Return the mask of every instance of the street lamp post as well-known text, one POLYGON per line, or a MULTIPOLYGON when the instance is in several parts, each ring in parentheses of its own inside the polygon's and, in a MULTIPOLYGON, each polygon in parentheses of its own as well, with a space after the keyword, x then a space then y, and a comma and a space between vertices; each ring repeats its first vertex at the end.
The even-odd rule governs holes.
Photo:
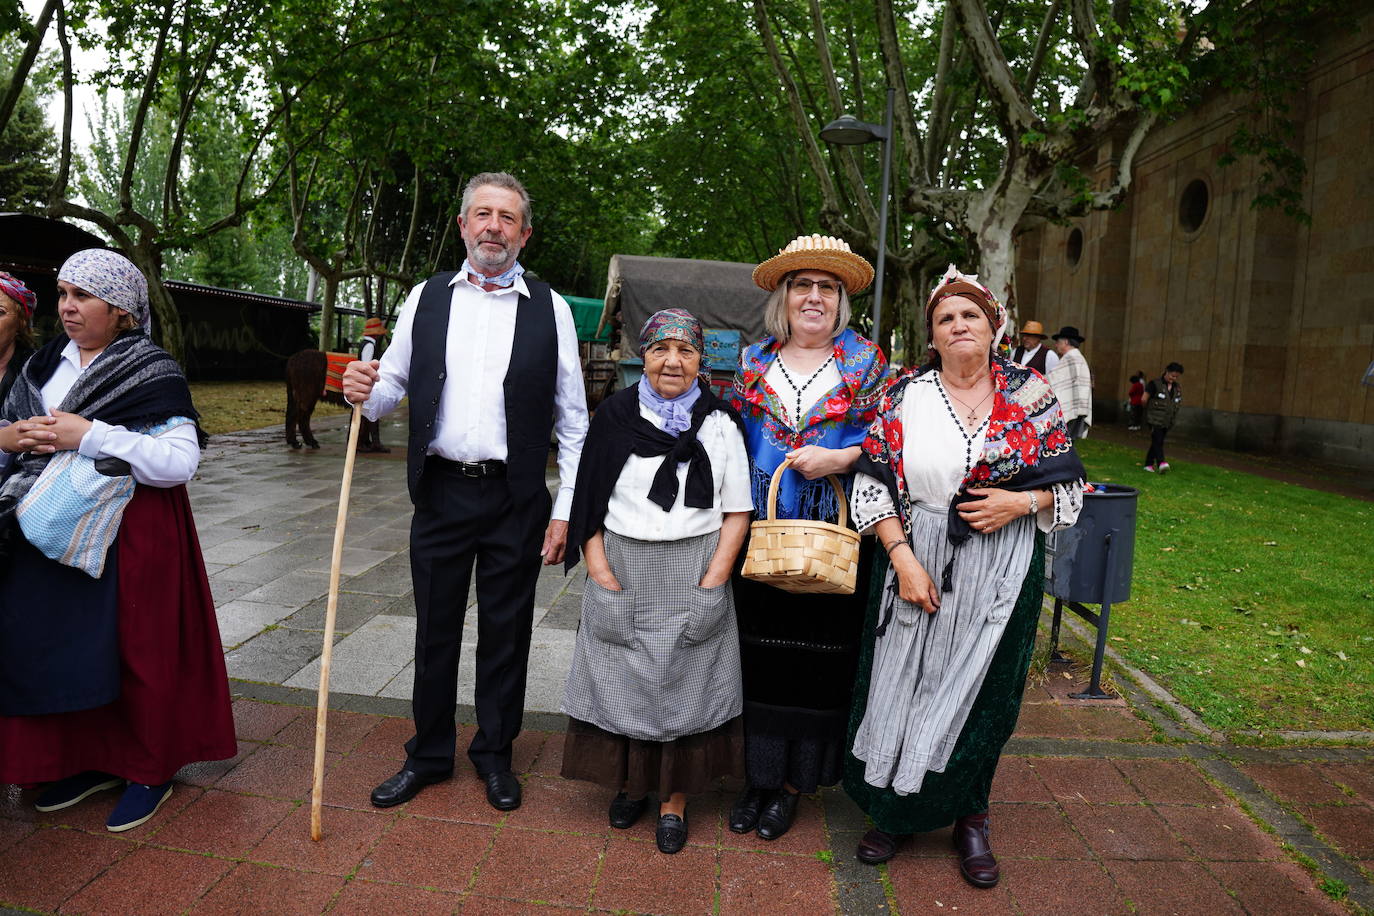
POLYGON ((876 343, 883 348, 881 324, 890 178, 892 151, 893 112, 895 89, 889 86, 886 91, 886 105, 883 125, 867 123, 846 114, 826 125, 820 132, 821 139, 839 145, 859 145, 880 140, 883 144, 882 161, 877 262, 875 268, 873 316, 873 331, 876 343))

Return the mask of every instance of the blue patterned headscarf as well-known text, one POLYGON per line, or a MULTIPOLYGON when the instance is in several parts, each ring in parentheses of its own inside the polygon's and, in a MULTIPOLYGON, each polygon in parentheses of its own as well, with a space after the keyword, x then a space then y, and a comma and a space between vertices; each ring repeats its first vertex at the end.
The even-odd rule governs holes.
POLYGON ((133 316, 146 332, 151 328, 150 312, 146 278, 142 271, 127 258, 116 252, 105 249, 86 249, 71 255, 64 263, 58 273, 58 280, 67 282, 133 316))

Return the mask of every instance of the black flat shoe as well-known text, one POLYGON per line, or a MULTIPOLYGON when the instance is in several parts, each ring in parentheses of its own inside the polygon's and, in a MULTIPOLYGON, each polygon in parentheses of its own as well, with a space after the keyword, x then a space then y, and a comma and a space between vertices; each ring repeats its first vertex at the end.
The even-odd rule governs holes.
POLYGON ((865 833, 861 839, 856 849, 856 858, 863 863, 870 865, 877 865, 888 861, 894 857, 903 838, 878 829, 874 828, 865 833))
POLYGON ((800 797, 800 793, 791 793, 783 790, 776 793, 763 808, 758 819, 757 833, 761 838, 772 841, 783 836, 792 826, 800 797))
POLYGON ((487 799, 493 808, 503 811, 514 810, 520 806, 522 793, 521 784, 514 774, 507 770, 482 775, 486 788, 487 799))
POLYGON ((626 829, 634 825, 641 818, 647 807, 648 801, 647 797, 636 800, 630 799, 625 792, 621 792, 612 799, 609 808, 609 826, 620 829, 626 829))
POLYGON ((728 825, 730 830, 738 834, 744 834, 754 830, 758 823, 761 810, 768 800, 770 791, 748 786, 735 802, 730 812, 728 825))
POLYGON ((680 851, 685 845, 688 835, 685 811, 682 817, 671 813, 660 815, 656 831, 656 844, 659 851, 666 854, 674 854, 680 851))
POLYGON ((988 813, 984 813, 967 815, 957 819, 953 831, 953 843, 960 857, 960 873, 970 885, 980 888, 991 888, 999 882, 1000 868, 991 849, 988 813))
POLYGON ((402 770, 379 785, 371 793, 371 804, 376 807, 386 808, 398 805, 410 800, 424 787, 446 780, 450 776, 426 776, 406 769, 402 770))

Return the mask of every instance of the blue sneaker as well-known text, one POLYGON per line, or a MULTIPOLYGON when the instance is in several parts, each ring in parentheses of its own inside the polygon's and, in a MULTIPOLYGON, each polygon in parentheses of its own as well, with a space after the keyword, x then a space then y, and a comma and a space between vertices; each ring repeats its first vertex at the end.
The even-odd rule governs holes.
POLYGON ((107 830, 114 832, 122 832, 138 826, 149 820, 173 791, 173 781, 159 785, 151 786, 131 782, 107 822, 107 830))
POLYGON ((96 771, 87 771, 50 783, 39 795, 35 802, 36 809, 41 812, 49 812, 68 808, 82 801, 91 795, 104 790, 123 787, 124 780, 107 773, 96 771))

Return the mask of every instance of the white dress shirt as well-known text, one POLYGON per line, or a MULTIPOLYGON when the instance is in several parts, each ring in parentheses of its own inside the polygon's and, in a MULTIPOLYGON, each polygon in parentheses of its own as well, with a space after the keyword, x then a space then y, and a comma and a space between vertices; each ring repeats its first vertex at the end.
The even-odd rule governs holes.
MULTIPOLYGON (((511 287, 485 291, 464 273, 451 280, 452 294, 446 342, 445 379, 428 453, 453 461, 507 460, 507 445, 504 385, 512 350, 519 297, 529 293, 524 279, 519 277, 511 287)), ((566 521, 570 512, 573 488, 588 421, 575 324, 569 305, 557 292, 551 292, 557 336, 554 430, 558 441, 558 467, 561 482, 551 517, 566 521)), ((362 409, 365 416, 373 421, 395 408, 406 394, 412 353, 412 327, 424 283, 413 287, 399 314, 391 344, 381 359, 379 377, 362 409)))
POLYGON ((1045 372, 1046 377, 1054 369, 1060 358, 1054 349, 1043 343, 1033 348, 1025 350, 1019 363, 1026 366, 1036 355, 1043 347, 1046 351, 1045 372))
MULTIPOLYGON (((688 464, 684 462, 677 466, 678 491, 675 503, 667 513, 648 499, 649 490, 664 458, 629 455, 612 492, 603 524, 606 529, 622 536, 645 541, 674 541, 707 534, 721 529, 724 513, 753 511, 748 453, 743 437, 733 420, 719 412, 712 412, 703 422, 697 437, 710 459, 714 496, 712 508, 692 508, 684 505, 688 464)), ((641 404, 639 413, 659 429, 663 429, 663 420, 641 404)))
MULTIPOLYGON (((118 425, 111 425, 99 420, 92 420, 92 427, 83 437, 78 448, 79 454, 91 458, 112 457, 122 459, 130 465, 132 475, 138 483, 163 488, 167 488, 186 483, 194 476, 201 454, 195 425, 191 423, 182 424, 156 437, 132 431, 118 425)), ((76 343, 69 341, 51 378, 39 391, 45 409, 50 412, 58 407, 87 367, 80 366, 80 353, 76 343)), ((6 467, 13 456, 6 454, 0 462, 0 467, 6 467)))

